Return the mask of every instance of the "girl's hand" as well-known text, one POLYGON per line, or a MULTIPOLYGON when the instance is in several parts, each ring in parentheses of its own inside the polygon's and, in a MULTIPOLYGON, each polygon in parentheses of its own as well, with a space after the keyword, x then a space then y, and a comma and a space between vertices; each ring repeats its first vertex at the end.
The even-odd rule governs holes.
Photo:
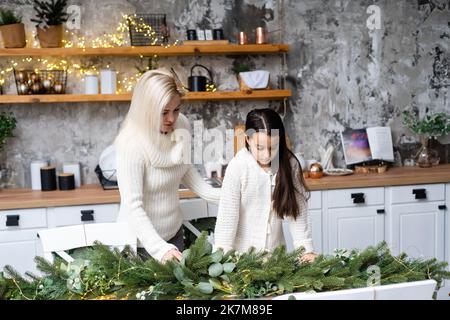
POLYGON ((301 262, 313 262, 318 255, 312 252, 311 253, 307 253, 301 256, 300 258, 301 262))
POLYGON ((174 248, 170 250, 165 253, 161 260, 162 263, 164 263, 174 258, 180 261, 182 257, 182 255, 179 250, 174 248))

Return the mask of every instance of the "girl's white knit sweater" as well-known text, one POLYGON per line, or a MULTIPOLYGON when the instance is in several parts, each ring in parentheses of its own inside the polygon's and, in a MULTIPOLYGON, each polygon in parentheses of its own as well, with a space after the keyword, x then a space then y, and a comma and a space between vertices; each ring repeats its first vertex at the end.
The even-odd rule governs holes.
MULTIPOLYGON (((207 201, 218 202, 220 195, 220 189, 213 188, 204 181, 192 164, 184 164, 182 160, 185 140, 176 140, 174 133, 162 135, 158 144, 150 143, 134 137, 127 139, 116 140, 117 160, 117 177, 121 200, 118 221, 128 221, 131 228, 135 233, 138 239, 138 245, 143 246, 150 255, 160 261, 164 254, 175 246, 166 242, 176 234, 182 224, 182 216, 178 192, 180 182, 207 201)), ((191 129, 186 117, 180 114, 175 127, 176 129, 180 128, 191 129)))
MULTIPOLYGON (((216 248, 222 248, 226 251, 233 249, 242 252, 247 251, 250 247, 254 247, 258 250, 266 250, 271 251, 277 246, 285 243, 282 228, 282 219, 277 216, 272 206, 272 193, 275 179, 274 175, 263 170, 258 164, 252 155, 247 149, 243 148, 235 156, 228 165, 222 187, 217 219, 214 236, 216 248)), ((303 245, 307 252, 313 252, 313 248, 310 219, 308 214, 307 203, 297 194, 297 199, 300 210, 300 215, 297 219, 287 218, 295 249, 303 245)), ((299 170, 297 161, 291 159, 293 170, 293 180, 297 190, 304 190, 298 178, 299 170)))

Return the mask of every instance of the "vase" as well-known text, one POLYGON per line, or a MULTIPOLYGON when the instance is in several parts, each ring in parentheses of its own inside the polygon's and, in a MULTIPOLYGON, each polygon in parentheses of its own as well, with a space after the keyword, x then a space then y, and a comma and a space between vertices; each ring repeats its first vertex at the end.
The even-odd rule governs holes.
POLYGON ((436 150, 431 147, 434 137, 424 137, 420 140, 422 140, 422 145, 416 157, 416 164, 420 167, 424 168, 428 168, 439 164, 440 160, 439 154, 436 150))
POLYGON ((63 33, 63 26, 62 24, 60 25, 52 25, 48 26, 44 29, 39 27, 37 27, 37 36, 38 36, 41 48, 51 48, 62 47, 63 33))
POLYGON ((0 26, 0 31, 2 35, 4 46, 6 48, 22 48, 26 46, 25 28, 23 23, 14 23, 16 24, 11 24, 0 26))

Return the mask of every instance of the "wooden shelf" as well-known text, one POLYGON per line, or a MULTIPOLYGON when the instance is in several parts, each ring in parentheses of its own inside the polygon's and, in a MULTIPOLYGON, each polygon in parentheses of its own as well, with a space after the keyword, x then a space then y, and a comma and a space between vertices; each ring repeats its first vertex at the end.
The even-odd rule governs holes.
POLYGON ((215 55, 219 54, 230 55, 253 54, 268 54, 285 53, 289 51, 290 46, 286 44, 270 44, 258 45, 254 44, 244 45, 229 44, 225 45, 181 45, 171 46, 166 48, 161 46, 124 47, 104 48, 12 48, 8 49, 0 48, 0 57, 5 57, 24 56, 28 57, 33 56, 57 56, 61 57, 72 56, 141 56, 139 55, 150 56, 154 55, 163 56, 179 56, 202 55, 215 55))
MULTIPOLYGON (((131 101, 131 93, 125 94, 100 94, 96 95, 82 94, 40 95, 0 95, 0 104, 16 104, 21 103, 25 104, 34 103, 52 103, 75 102, 106 102, 131 101)), ((292 92, 289 90, 255 90, 249 93, 238 91, 206 92, 188 92, 182 100, 193 101, 198 101, 207 100, 214 101, 237 100, 278 100, 290 97, 292 92)))

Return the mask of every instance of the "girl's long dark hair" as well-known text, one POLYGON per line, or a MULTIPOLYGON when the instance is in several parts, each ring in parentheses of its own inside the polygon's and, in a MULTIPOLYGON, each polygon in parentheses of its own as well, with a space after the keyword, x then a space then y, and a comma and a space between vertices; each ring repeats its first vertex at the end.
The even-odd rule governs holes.
MULTIPOLYGON (((262 131, 270 136, 276 132, 279 134, 279 144, 278 157, 279 163, 275 188, 273 194, 273 207, 277 214, 280 218, 291 217, 295 219, 299 216, 301 211, 295 194, 298 193, 300 197, 302 205, 306 206, 310 193, 304 180, 301 166, 297 158, 287 146, 285 129, 281 118, 277 112, 271 109, 266 108, 264 109, 255 109, 248 113, 246 120, 246 130, 247 136, 257 132, 262 131), (299 176, 293 177, 293 169, 290 160, 294 158, 298 165, 299 171, 299 176), (293 179, 299 179, 301 187, 302 185, 304 190, 299 190, 295 187, 293 179)), ((247 141, 246 143, 247 150, 249 148, 247 141)))

